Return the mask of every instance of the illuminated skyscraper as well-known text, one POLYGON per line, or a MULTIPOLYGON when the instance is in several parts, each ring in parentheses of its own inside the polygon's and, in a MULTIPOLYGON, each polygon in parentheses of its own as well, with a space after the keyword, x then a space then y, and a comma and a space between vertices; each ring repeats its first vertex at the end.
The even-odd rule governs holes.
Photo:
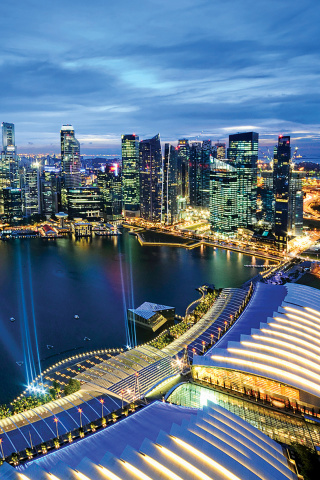
POLYGON ((199 206, 208 209, 210 202, 210 165, 213 160, 212 153, 212 145, 211 140, 205 140, 202 142, 201 155, 200 172, 200 176, 198 186, 198 196, 199 206))
POLYGON ((294 172, 291 160, 290 136, 279 136, 278 140, 278 144, 275 149, 274 160, 273 181, 275 200, 275 235, 279 248, 287 248, 288 239, 292 236, 297 236, 302 234, 303 220, 303 204, 302 181, 302 176, 300 172, 294 172))
POLYGON ((178 210, 178 179, 177 154, 178 150, 170 144, 166 143, 165 146, 165 150, 163 166, 163 174, 162 197, 162 221, 167 224, 171 224, 177 220, 178 210))
POLYGON ((201 178, 201 156, 202 152, 201 148, 202 146, 201 142, 192 142, 190 146, 189 176, 189 191, 190 205, 193 207, 200 206, 201 204, 200 190, 201 178))
POLYGON ((14 205, 14 217, 22 217, 21 206, 21 197, 19 207, 19 190, 20 184, 18 162, 18 158, 16 153, 14 124, 2 122, 2 141, 3 149, 1 153, 0 172, 0 215, 10 218, 13 218, 10 212, 7 211, 10 205, 14 205), (12 189, 15 191, 11 193, 7 190, 4 196, 4 189, 12 189), (14 197, 14 201, 10 200, 14 197))
POLYGON ((23 216, 27 218, 40 213, 40 166, 37 162, 32 164, 24 167, 22 171, 21 180, 23 216))
POLYGON ((75 133, 73 127, 70 125, 63 125, 60 132, 61 142, 61 166, 62 184, 62 188, 66 189, 73 188, 79 188, 81 185, 81 179, 80 170, 81 166, 80 155, 80 145, 78 141, 75 137, 75 133))
POLYGON ((219 143, 215 143, 213 148, 214 152, 214 157, 222 160, 226 158, 226 145, 225 143, 221 143, 217 142, 219 143))
POLYGON ((152 221, 159 222, 161 221, 162 202, 162 157, 160 139, 160 135, 158 134, 151 139, 144 140, 140 142, 140 185, 141 189, 140 194, 140 214, 142 218, 152 221))
POLYGON ((238 219, 240 227, 251 228, 256 222, 257 196, 257 171, 258 149, 258 133, 251 132, 229 135, 228 159, 230 164, 237 169, 238 177, 238 211, 239 217, 238 219))
POLYGON ((102 199, 103 212, 103 216, 106 221, 114 221, 118 220, 122 218, 122 193, 121 170, 118 164, 106 165, 105 170, 97 172, 97 184, 99 188, 102 199))
POLYGON ((189 182, 188 177, 189 171, 189 164, 190 148, 188 139, 179 139, 177 149, 177 162, 178 174, 178 194, 185 198, 189 198, 188 186, 189 188, 189 182))
POLYGON ((229 236, 234 234, 238 227, 238 182, 239 178, 236 168, 227 163, 217 159, 214 159, 210 169, 210 222, 212 231, 220 234, 229 236))
POLYGON ((124 216, 140 216, 140 182, 139 159, 139 137, 134 134, 130 135, 122 135, 122 196, 124 216))

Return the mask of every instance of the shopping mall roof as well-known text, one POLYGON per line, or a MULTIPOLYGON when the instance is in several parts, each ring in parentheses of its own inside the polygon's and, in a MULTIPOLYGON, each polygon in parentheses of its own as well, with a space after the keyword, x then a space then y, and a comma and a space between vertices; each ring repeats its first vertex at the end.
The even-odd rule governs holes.
POLYGON ((210 366, 230 369, 250 373, 278 381, 291 386, 295 387, 319 398, 320 394, 320 290, 297 284, 275 285, 257 284, 251 299, 241 316, 225 335, 203 356, 195 356, 194 365, 210 366))
POLYGON ((14 479, 35 480, 54 478, 61 480, 85 479, 140 480, 186 480, 198 478, 205 480, 289 480, 298 479, 290 468, 281 446, 261 432, 240 418, 217 405, 211 404, 202 410, 189 409, 159 402, 155 402, 137 413, 106 429, 80 441, 16 469, 6 464, 0 467, 1 479, 14 479))

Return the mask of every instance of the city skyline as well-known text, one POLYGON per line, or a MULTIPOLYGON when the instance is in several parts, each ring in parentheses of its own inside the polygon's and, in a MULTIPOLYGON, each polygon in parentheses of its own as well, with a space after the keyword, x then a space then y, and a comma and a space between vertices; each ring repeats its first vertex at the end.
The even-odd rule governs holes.
POLYGON ((113 7, 99 0, 88 10, 86 2, 78 1, 72 9, 72 17, 65 14, 65 4, 60 0, 45 7, 37 0, 29 4, 19 2, 19 13, 6 4, 1 5, 2 33, 1 91, 2 121, 16 124, 16 141, 20 153, 59 152, 59 139, 56 133, 62 124, 71 123, 76 129, 83 153, 103 153, 120 154, 121 134, 136 133, 142 138, 150 138, 159 131, 164 142, 172 142, 180 138, 195 140, 211 139, 225 142, 229 134, 247 131, 258 131, 261 145, 274 146, 278 134, 291 135, 292 143, 304 150, 305 155, 318 156, 320 127, 317 112, 318 52, 313 41, 317 33, 320 7, 307 1, 301 6, 299 2, 261 2, 253 7, 249 0, 241 2, 230 0, 225 5, 215 5, 206 0, 196 5, 191 0, 174 2, 150 0, 135 5, 125 0, 113 7))

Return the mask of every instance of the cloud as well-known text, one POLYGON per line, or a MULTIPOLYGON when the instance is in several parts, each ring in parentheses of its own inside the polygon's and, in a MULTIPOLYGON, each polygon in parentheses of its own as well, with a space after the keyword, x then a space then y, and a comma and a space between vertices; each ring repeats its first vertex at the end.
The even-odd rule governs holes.
POLYGON ((201 137, 203 131, 227 138, 228 132, 252 126, 271 143, 279 130, 295 133, 297 142, 319 146, 318 129, 320 57, 316 41, 320 19, 320 5, 309 0, 302 3, 297 0, 261 0, 257 3, 250 0, 226 0, 222 2, 183 0, 151 0, 107 2, 96 0, 89 7, 85 0, 70 0, 67 10, 65 1, 46 2, 17 0, 14 11, 9 2, 0 5, 2 40, 0 59, 0 95, 2 120, 15 123, 17 142, 21 149, 59 149, 59 131, 62 123, 72 123, 85 148, 96 149, 119 152, 121 134, 134 131, 144 138, 159 131, 163 139, 174 141, 179 137, 201 137))

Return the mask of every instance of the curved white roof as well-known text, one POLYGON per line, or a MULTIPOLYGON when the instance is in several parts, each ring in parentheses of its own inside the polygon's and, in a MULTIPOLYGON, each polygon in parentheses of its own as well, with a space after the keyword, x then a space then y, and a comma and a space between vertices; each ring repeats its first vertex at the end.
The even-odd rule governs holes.
POLYGON ((20 466, 13 476, 13 467, 0 467, 1 478, 22 478, 26 480, 52 479, 67 480, 98 480, 102 479, 123 480, 297 480, 297 476, 291 471, 281 446, 261 432, 240 418, 217 405, 212 404, 202 410, 194 410, 156 402, 117 424, 52 454, 31 462, 24 468, 20 466), (115 445, 121 449, 119 454, 115 452, 115 445))
POLYGON ((194 365, 205 365, 231 369, 254 374, 281 382, 320 397, 320 291, 311 287, 295 284, 289 284, 285 286, 267 286, 259 283, 251 301, 239 320, 235 325, 236 329, 231 328, 219 343, 209 351, 205 357, 195 357, 194 365), (281 298, 276 310, 270 315, 270 302, 273 309, 272 300, 281 298), (246 325, 247 334, 241 334, 241 325, 246 325))

